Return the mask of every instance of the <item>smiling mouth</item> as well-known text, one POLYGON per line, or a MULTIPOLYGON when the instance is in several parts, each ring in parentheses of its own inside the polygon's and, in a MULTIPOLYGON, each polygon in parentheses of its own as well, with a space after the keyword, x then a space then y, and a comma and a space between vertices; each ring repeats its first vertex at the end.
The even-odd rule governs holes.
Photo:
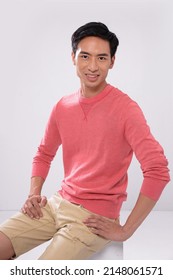
POLYGON ((100 76, 97 74, 86 74, 87 79, 91 81, 93 81, 98 80, 96 79, 100 76))

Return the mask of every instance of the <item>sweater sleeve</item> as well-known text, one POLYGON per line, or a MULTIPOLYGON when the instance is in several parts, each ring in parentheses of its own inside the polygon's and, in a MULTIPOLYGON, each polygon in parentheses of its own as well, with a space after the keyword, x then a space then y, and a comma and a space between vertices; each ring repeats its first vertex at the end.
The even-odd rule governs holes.
POLYGON ((163 148, 161 146, 156 140, 151 133, 150 129, 142 112, 139 106, 135 102, 131 101, 128 105, 126 109, 125 134, 125 136, 128 142, 135 154, 137 159, 140 163, 143 174, 143 182, 141 188, 141 193, 152 199, 156 201, 158 200, 164 188, 170 179, 169 175, 168 162, 164 154, 163 148))
POLYGON ((42 139, 35 156, 33 159, 31 176, 38 176, 44 178, 45 180, 47 176, 51 165, 51 163, 61 143, 61 139, 58 128, 58 123, 56 117, 56 106, 54 106, 54 107, 49 118, 46 128, 44 136, 42 139))

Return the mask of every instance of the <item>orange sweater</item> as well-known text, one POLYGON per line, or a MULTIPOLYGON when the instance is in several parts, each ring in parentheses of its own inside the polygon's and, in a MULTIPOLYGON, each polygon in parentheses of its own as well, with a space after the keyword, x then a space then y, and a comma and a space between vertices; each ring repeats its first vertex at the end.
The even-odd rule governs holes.
POLYGON ((89 98, 81 97, 80 90, 72 95, 63 97, 54 107, 48 122, 45 133, 33 162, 32 176, 39 176, 46 178, 52 161, 59 146, 62 144, 64 169, 64 179, 62 182, 60 193, 62 197, 74 203, 80 204, 87 209, 93 212, 110 218, 114 218, 118 217, 123 202, 127 196, 126 192, 128 180, 127 172, 132 159, 133 151, 140 163, 144 178, 141 188, 141 193, 157 201, 166 184, 170 180, 167 165, 167 161, 164 155, 162 148, 152 135, 141 110, 137 104, 128 96, 112 86, 108 84, 105 89, 95 97, 89 98))

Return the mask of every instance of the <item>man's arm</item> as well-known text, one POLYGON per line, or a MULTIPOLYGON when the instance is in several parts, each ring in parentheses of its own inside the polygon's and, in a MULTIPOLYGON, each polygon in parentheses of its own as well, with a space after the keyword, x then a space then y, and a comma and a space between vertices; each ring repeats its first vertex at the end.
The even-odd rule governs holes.
POLYGON ((45 180, 41 177, 32 177, 31 179, 31 183, 29 195, 23 206, 21 210, 24 214, 27 214, 30 218, 34 218, 39 219, 41 216, 42 218, 42 213, 41 208, 45 206, 47 202, 47 198, 45 196, 41 196, 41 191, 45 180))
POLYGON ((93 215, 89 217, 84 221, 85 225, 89 227, 93 233, 100 235, 100 236, 110 240, 117 241, 124 241, 131 237, 133 234, 142 223, 151 211, 157 202, 144 195, 140 193, 140 194, 136 203, 134 207, 126 221, 124 225, 122 226, 118 224, 113 220, 97 215, 93 215))
POLYGON ((42 215, 41 208, 45 206, 47 202, 47 198, 41 195, 41 191, 45 180, 47 176, 53 159, 61 143, 61 139, 57 125, 56 116, 56 106, 54 106, 48 121, 45 132, 44 136, 42 139, 32 163, 31 183, 29 195, 21 210, 25 214, 26 214, 31 218, 35 218, 39 219, 42 215))

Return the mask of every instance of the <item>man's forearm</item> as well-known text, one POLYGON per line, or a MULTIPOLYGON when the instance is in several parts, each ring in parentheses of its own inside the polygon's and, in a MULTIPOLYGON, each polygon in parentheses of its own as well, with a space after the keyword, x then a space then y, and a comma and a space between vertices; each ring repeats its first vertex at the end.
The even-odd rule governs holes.
POLYGON ((41 177, 32 177, 31 179, 31 183, 29 195, 24 204, 21 210, 24 214, 26 214, 31 218, 33 219, 34 218, 38 219, 42 217, 43 215, 41 208, 45 206, 47 203, 47 199, 45 196, 41 196, 41 192, 44 181, 45 180, 41 177))
POLYGON ((126 221, 126 222, 123 227, 123 229, 126 236, 127 234, 127 239, 133 234, 142 223, 151 211, 155 205, 156 203, 157 202, 153 200, 148 197, 147 197, 140 193, 140 194, 136 203, 134 207, 126 221))
POLYGON ((42 194, 41 193, 42 187, 44 183, 45 180, 41 177, 32 177, 31 180, 31 184, 30 189, 29 196, 38 195, 42 194))

